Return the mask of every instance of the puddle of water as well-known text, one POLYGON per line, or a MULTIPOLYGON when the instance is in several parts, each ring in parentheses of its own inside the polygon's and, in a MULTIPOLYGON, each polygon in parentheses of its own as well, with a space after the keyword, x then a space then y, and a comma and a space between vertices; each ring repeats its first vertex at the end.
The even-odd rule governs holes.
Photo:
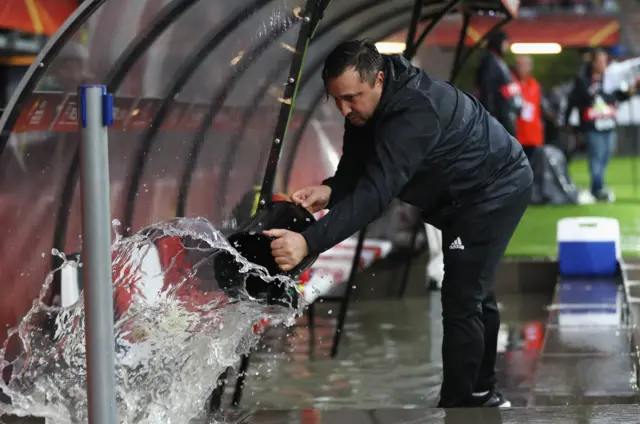
MULTIPOLYGON (((441 354, 442 326, 440 296, 436 293, 429 297, 398 300, 351 302, 337 359, 330 359, 329 354, 335 329, 336 305, 316 305, 315 340, 315 359, 309 358, 309 339, 311 335, 302 317, 298 325, 290 329, 270 329, 260 345, 259 353, 253 355, 242 402, 246 406, 256 406, 260 409, 296 409, 316 408, 324 410, 434 407, 438 399, 441 381, 441 354), (335 310, 332 315, 327 314, 329 308, 335 310)), ((528 295, 500 296, 503 317, 498 351, 503 353, 499 366, 501 383, 514 401, 526 379, 530 385, 537 356, 526 352, 525 330, 530 323, 544 323, 547 313, 544 307, 549 301, 550 296, 528 295)))

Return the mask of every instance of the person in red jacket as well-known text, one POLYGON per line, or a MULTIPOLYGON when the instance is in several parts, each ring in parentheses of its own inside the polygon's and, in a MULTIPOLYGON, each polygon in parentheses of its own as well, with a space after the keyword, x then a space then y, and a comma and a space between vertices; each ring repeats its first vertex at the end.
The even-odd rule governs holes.
POLYGON ((531 162, 535 150, 544 144, 544 129, 541 103, 542 103, 540 83, 531 75, 532 69, 532 61, 530 56, 526 55, 518 55, 516 58, 516 65, 514 71, 514 78, 520 86, 523 103, 516 125, 516 138, 520 142, 527 156, 531 162))

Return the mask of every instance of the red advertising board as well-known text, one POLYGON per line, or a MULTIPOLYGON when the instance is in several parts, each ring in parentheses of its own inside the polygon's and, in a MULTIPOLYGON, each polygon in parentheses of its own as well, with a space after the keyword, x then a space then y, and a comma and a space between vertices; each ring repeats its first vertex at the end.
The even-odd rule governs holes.
POLYGON ((164 121, 161 127, 161 131, 175 132, 179 131, 179 126, 182 119, 187 110, 188 105, 184 103, 174 102, 171 106, 167 117, 164 121))
POLYGON ((41 93, 30 98, 22 109, 22 113, 16 123, 13 130, 15 132, 30 132, 47 131, 54 119, 57 111, 58 106, 62 106, 65 96, 61 93, 41 93))
MULTIPOLYGON (((76 94, 36 92, 28 100, 13 129, 14 133, 49 131, 56 132, 78 132, 78 103, 76 94)), ((149 128, 162 103, 161 99, 116 97, 114 101, 114 124, 110 129, 117 131, 141 131, 149 128)), ((205 118, 210 111, 210 105, 173 102, 161 126, 161 131, 172 132, 198 132, 202 126, 205 118)), ((228 132, 239 131, 248 108, 234 107, 222 107, 216 113, 213 124, 216 131, 228 132)), ((281 110, 277 107, 263 107, 251 113, 249 125, 260 129, 275 128, 275 120, 281 110)), ((302 114, 292 114, 290 122, 290 129, 300 128, 302 114)))
POLYGON ((68 95, 61 106, 57 117, 53 123, 51 130, 55 132, 73 132, 78 130, 78 116, 77 95, 68 95))
POLYGON ((141 99, 136 106, 131 112, 128 120, 125 126, 126 130, 144 130, 150 126, 153 118, 157 112, 160 106, 159 102, 149 99, 141 99))

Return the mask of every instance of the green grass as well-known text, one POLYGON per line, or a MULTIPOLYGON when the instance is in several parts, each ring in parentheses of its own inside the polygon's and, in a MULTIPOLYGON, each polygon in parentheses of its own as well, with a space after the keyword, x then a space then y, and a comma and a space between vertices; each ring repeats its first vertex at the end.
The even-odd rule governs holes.
MULTIPOLYGON (((633 158, 614 158, 609 166, 606 178, 606 184, 616 193, 616 202, 611 204, 574 205, 566 206, 530 206, 524 216, 507 249, 506 256, 549 257, 556 257, 557 253, 556 234, 556 225, 558 220, 565 217, 586 216, 593 216, 612 217, 619 220, 621 231, 621 244, 623 256, 632 257, 640 257, 640 188, 634 193, 633 182, 633 158)), ((570 170, 571 176, 576 184, 581 188, 588 188, 590 183, 586 159, 576 159, 571 165, 570 170)))

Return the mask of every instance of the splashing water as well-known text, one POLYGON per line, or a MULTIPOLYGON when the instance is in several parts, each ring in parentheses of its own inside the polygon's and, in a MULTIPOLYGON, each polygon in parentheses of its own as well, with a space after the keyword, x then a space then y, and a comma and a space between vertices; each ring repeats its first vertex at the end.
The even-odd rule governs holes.
MULTIPOLYGON (((242 265, 241 274, 258 276, 267 282, 295 287, 295 282, 285 277, 271 277, 264 268, 246 261, 206 219, 180 218, 152 226, 129 238, 117 236, 112 248, 114 301, 115 361, 118 422, 124 424, 185 424, 191 419, 206 415, 206 403, 220 374, 257 343, 259 335, 254 327, 264 319, 291 325, 302 310, 302 301, 298 308, 260 304, 241 287, 223 290, 214 275, 212 257, 221 252, 231 252, 242 265)), ((38 299, 17 328, 12 329, 0 353, 0 367, 8 383, 0 379, 0 389, 11 398, 11 406, 0 405, 0 412, 43 417, 54 424, 83 423, 88 421, 86 386, 84 303, 82 298, 67 308, 45 305, 55 276, 66 266, 82 267, 60 255, 64 262, 62 267, 48 275, 38 299), (21 348, 12 356, 10 345, 19 340, 21 348)))

